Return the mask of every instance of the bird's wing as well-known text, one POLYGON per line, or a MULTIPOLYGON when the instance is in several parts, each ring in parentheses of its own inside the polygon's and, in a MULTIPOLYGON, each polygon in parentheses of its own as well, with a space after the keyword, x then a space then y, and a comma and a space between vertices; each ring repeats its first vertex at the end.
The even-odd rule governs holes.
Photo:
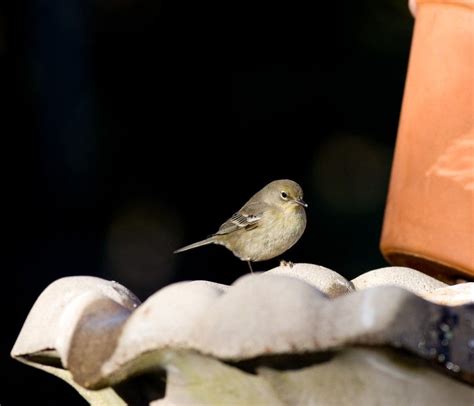
POLYGON ((263 211, 261 205, 257 205, 247 204, 224 223, 220 227, 216 234, 217 235, 228 234, 241 229, 249 230, 258 227, 259 221, 261 219, 263 211))

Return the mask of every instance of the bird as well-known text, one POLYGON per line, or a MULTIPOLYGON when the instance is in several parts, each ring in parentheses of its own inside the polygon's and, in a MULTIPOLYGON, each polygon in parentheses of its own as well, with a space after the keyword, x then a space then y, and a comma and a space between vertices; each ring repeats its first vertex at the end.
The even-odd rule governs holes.
POLYGON ((248 200, 242 207, 220 226, 217 232, 205 239, 183 247, 174 251, 174 254, 210 244, 222 245, 231 251, 236 257, 248 263, 251 272, 253 273, 252 262, 264 261, 279 256, 293 246, 300 238, 305 230, 307 221, 305 209, 309 206, 303 201, 303 191, 300 185, 294 181, 286 179, 271 181, 248 200))

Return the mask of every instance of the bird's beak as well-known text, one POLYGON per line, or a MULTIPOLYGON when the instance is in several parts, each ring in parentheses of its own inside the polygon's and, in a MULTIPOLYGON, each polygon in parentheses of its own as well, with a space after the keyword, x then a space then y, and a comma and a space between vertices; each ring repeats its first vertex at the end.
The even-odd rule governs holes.
POLYGON ((301 199, 297 199, 293 200, 299 205, 300 205, 306 208, 308 207, 308 204, 306 203, 301 199))

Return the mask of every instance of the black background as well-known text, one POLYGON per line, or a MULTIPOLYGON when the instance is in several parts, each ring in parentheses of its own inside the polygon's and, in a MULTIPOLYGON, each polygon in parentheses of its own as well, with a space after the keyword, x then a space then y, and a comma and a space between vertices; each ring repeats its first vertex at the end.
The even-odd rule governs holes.
MULTIPOLYGON (((316 263, 330 268, 349 278, 386 264, 378 247, 409 52, 413 21, 405 2, 392 0, 375 1, 301 2, 252 1, 205 3, 192 1, 106 0, 16 0, 0 5, 0 99, 3 103, 0 128, 3 142, 4 259, 1 300, 3 325, 0 343, 0 404, 25 404, 35 399, 41 404, 86 404, 75 391, 58 379, 9 359, 9 353, 33 302, 50 282, 69 275, 93 275, 116 280, 128 287, 143 300, 164 285, 178 280, 205 279, 229 284, 247 271, 247 266, 222 247, 207 247, 174 256, 172 250, 209 235, 254 193, 273 179, 290 178, 302 184, 308 204, 308 227, 300 242, 283 256, 287 261, 316 263)), ((261 271, 278 265, 278 259, 253 266, 261 271)))

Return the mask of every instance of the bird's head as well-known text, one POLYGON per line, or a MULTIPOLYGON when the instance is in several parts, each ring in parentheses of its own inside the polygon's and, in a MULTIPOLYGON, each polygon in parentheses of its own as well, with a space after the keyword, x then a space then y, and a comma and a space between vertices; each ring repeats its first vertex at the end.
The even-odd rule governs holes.
POLYGON ((292 207, 309 207, 303 200, 303 191, 299 184, 291 180, 283 179, 285 180, 277 180, 270 183, 262 190, 264 197, 267 202, 285 209, 292 207))

